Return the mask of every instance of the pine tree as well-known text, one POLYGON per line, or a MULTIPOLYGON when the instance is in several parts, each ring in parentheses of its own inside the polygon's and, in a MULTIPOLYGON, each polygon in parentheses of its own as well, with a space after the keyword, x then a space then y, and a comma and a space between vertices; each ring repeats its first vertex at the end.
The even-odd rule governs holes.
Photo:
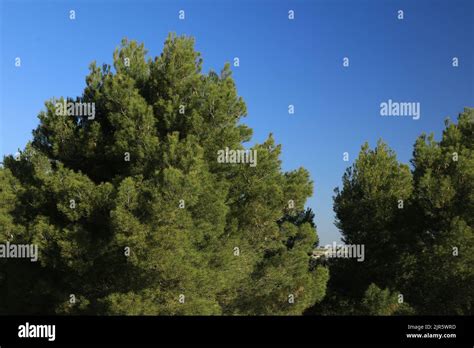
POLYGON ((474 109, 467 109, 459 116, 457 125, 447 121, 441 142, 434 141, 434 135, 421 135, 416 141, 412 160, 413 170, 397 162, 394 152, 381 142, 372 151, 365 144, 355 163, 344 173, 342 190, 337 189, 334 204, 338 225, 343 235, 343 241, 349 244, 365 244, 365 262, 358 263, 355 259, 333 259, 329 264, 331 278, 328 284, 328 295, 323 302, 308 311, 329 314, 374 314, 385 315, 391 312, 387 306, 389 294, 400 293, 405 301, 395 314, 400 313, 468 315, 473 313, 474 303, 474 230, 474 109))
POLYGON ((414 199, 418 223, 414 231, 419 249, 416 260, 411 259, 407 260, 407 273, 411 274, 406 286, 411 295, 419 313, 430 314, 473 315, 474 310, 474 109, 467 108, 459 115, 457 125, 448 120, 440 142, 435 141, 433 134, 420 136, 415 145, 412 163, 414 167, 414 199))
POLYGON ((92 63, 83 94, 77 98, 54 98, 45 103, 45 110, 39 115, 40 123, 19 158, 5 157, 1 174, 3 199, 0 208, 0 226, 3 239, 12 233, 17 243, 37 243, 40 251, 39 263, 2 261, 9 264, 1 281, 2 300, 0 306, 3 313, 140 314, 165 315, 194 314, 297 314, 323 298, 328 275, 325 267, 310 267, 310 254, 318 239, 311 216, 294 220, 303 212, 305 203, 313 189, 308 172, 302 168, 289 172, 282 172, 279 158, 281 150, 270 135, 266 142, 253 146, 258 155, 258 165, 217 163, 217 152, 226 148, 244 150, 244 143, 251 139, 252 130, 239 122, 247 113, 244 101, 238 96, 228 63, 220 72, 202 73, 202 57, 194 49, 194 39, 171 34, 167 37, 162 54, 150 60, 143 45, 124 39, 114 54, 114 66, 92 63), (59 115, 57 111, 57 102, 95 103, 95 117, 59 115), (20 282, 28 283, 17 292, 20 282))

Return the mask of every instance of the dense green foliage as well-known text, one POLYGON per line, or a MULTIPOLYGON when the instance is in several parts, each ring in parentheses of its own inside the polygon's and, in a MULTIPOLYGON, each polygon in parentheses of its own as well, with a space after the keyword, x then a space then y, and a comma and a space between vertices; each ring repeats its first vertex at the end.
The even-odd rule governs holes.
POLYGON ((434 136, 421 135, 415 143, 411 166, 399 163, 394 152, 381 140, 373 150, 364 144, 355 163, 343 175, 341 188, 335 190, 334 205, 337 225, 346 244, 364 244, 364 262, 351 258, 335 258, 322 265, 310 256, 318 241, 313 211, 303 208, 314 189, 308 172, 303 168, 283 173, 280 160, 281 148, 270 135, 266 141, 251 148, 258 153, 258 165, 219 163, 217 152, 226 148, 243 150, 253 132, 240 121, 247 113, 244 101, 239 97, 227 63, 220 73, 203 73, 201 55, 194 50, 193 38, 168 36, 161 55, 150 60, 143 45, 124 40, 113 56, 114 66, 91 64, 82 97, 48 100, 38 126, 19 157, 6 156, 0 171, 0 243, 39 245, 39 261, 0 258, 0 314, 35 314, 268 315, 315 314, 409 315, 414 314, 474 314, 474 109, 466 109, 455 124, 447 122, 441 141, 435 141, 434 136), (95 118, 58 115, 55 105, 64 102, 95 103, 95 118))
POLYGON ((336 189, 334 204, 338 225, 347 244, 365 244, 365 261, 360 263, 353 259, 334 259, 330 261, 330 280, 328 284, 328 293, 323 303, 308 312, 329 314, 459 314, 470 315, 474 313, 474 109, 467 109, 459 116, 457 125, 447 121, 441 141, 435 141, 433 135, 420 135, 414 147, 411 172, 407 165, 399 164, 394 153, 383 142, 379 142, 374 150, 370 150, 367 144, 363 146, 358 158, 344 175, 342 190, 336 189), (393 302, 392 295, 402 295, 402 301, 393 302), (401 307, 395 310, 390 303, 400 303, 401 307))
POLYGON ((310 255, 317 239, 312 213, 303 209, 313 189, 308 172, 304 168, 282 173, 279 157, 281 150, 271 136, 263 143, 252 147, 258 154, 258 165, 217 163, 217 151, 225 148, 244 149, 243 144, 251 139, 252 130, 239 122, 246 112, 244 101, 238 96, 229 65, 225 65, 220 74, 201 72, 202 60, 191 38, 170 36, 166 40, 162 54, 154 59, 147 58, 144 46, 125 40, 115 52, 113 66, 91 64, 83 95, 72 102, 95 103, 95 118, 58 115, 55 111, 56 102, 65 102, 63 98, 48 101, 32 140, 17 158, 6 156, 0 172, 0 242, 33 243, 39 246, 39 261, 0 259, 0 313, 138 314, 273 315, 299 314, 324 297, 328 273, 326 268, 312 265, 310 255))

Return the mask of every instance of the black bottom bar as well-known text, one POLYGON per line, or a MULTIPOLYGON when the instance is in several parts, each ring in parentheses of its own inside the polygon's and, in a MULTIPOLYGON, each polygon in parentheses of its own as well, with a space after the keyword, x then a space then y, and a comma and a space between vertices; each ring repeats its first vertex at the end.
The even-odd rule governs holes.
POLYGON ((30 316, 2 316, 0 320, 0 344, 2 348, 17 344, 52 345, 59 344, 188 344, 233 344, 237 343, 272 344, 392 344, 427 345, 446 344, 451 346, 460 344, 472 347, 474 342, 474 317, 344 317, 325 317, 313 316, 291 317, 87 317, 73 316, 69 317, 59 316, 52 317, 30 316), (54 325, 54 338, 52 326, 43 325, 54 325), (30 337, 40 335, 44 337, 30 337))

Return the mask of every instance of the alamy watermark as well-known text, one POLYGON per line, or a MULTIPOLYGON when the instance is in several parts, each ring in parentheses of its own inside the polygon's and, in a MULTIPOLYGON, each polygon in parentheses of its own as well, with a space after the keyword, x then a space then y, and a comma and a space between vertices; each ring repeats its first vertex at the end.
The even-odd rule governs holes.
POLYGON ((249 164, 250 167, 255 167, 257 164, 257 150, 232 150, 227 147, 223 150, 218 150, 217 153, 218 157, 217 158, 218 163, 244 164, 249 164))
POLYGON ((334 242, 325 246, 325 256, 328 258, 356 258, 358 262, 363 262, 365 259, 365 244, 337 244, 334 242))
POLYGON ((29 258, 31 262, 36 262, 38 259, 38 246, 35 244, 11 244, 9 241, 4 244, 0 244, 0 258, 29 258))
POLYGON ((50 341, 55 341, 56 334, 55 325, 53 324, 44 324, 46 325, 31 324, 27 321, 24 325, 19 325, 18 330, 18 338, 46 338, 50 341))
POLYGON ((87 117, 88 120, 92 120, 95 119, 95 102, 70 102, 72 101, 66 102, 64 99, 63 102, 55 102, 55 111, 56 115, 61 116, 70 116, 87 117))
POLYGON ((380 103, 380 116, 405 116, 412 117, 413 120, 418 120, 421 115, 421 110, 419 102, 399 102, 393 101, 390 98, 388 101, 380 103))

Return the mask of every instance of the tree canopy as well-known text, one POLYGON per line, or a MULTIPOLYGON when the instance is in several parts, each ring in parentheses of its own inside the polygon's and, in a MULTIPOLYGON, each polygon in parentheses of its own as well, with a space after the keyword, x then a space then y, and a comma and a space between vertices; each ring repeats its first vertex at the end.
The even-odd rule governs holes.
POLYGON ((219 72, 202 73, 202 56, 195 51, 193 38, 169 34, 160 57, 149 58, 143 44, 124 39, 113 55, 113 66, 92 63, 83 94, 75 99, 62 97, 47 101, 31 140, 17 158, 7 156, 0 171, 1 189, 0 222, 2 242, 38 244, 40 254, 38 262, 1 260, 0 309, 2 313, 143 314, 173 315, 178 314, 297 314, 323 298, 328 275, 325 267, 310 267, 310 255, 317 238, 311 212, 304 212, 305 201, 312 193, 313 185, 308 172, 303 168, 283 173, 279 159, 281 148, 270 135, 265 142, 251 147, 258 155, 258 165, 217 163, 217 151, 227 148, 244 150, 244 143, 251 139, 252 130, 240 122, 247 112, 245 102, 238 96, 229 63, 219 72), (66 102, 95 104, 95 117, 57 115, 55 105, 66 102))
POLYGON ((0 171, 0 243, 38 245, 39 261, 0 258, 0 314, 199 315, 295 315, 304 313, 384 315, 409 314, 474 314, 474 109, 466 108, 455 124, 448 121, 440 141, 423 133, 415 142, 411 166, 399 162, 394 151, 381 139, 373 150, 365 143, 353 165, 343 175, 341 188, 335 189, 334 204, 337 225, 346 244, 364 244, 366 254, 363 262, 349 258, 333 258, 325 265, 311 258, 313 249, 319 244, 313 212, 304 205, 313 192, 313 182, 305 168, 284 172, 281 166, 281 148, 270 134, 264 142, 247 148, 253 131, 242 122, 248 111, 238 92, 228 62, 219 73, 202 71, 202 58, 191 37, 169 35, 159 56, 150 58, 143 44, 125 39, 113 54, 113 65, 92 63, 82 96, 74 98, 61 96, 47 100, 32 138, 18 156, 5 156, 0 171), (254 164, 218 160, 218 153, 230 149, 238 153, 254 152, 254 164), (92 115, 65 112, 67 105, 92 106, 92 115))
POLYGON ((349 244, 364 244, 366 252, 365 262, 360 263, 353 259, 335 259, 330 262, 331 279, 328 284, 328 293, 323 303, 308 311, 329 314, 397 314, 397 311, 389 310, 390 297, 399 294, 402 314, 473 315, 474 309, 474 109, 467 108, 459 115, 457 125, 447 120, 441 141, 436 141, 433 135, 422 134, 415 142, 411 167, 398 162, 394 152, 381 140, 373 150, 364 144, 355 163, 344 173, 342 188, 335 191, 334 204, 338 226, 342 233, 344 241, 349 244))

